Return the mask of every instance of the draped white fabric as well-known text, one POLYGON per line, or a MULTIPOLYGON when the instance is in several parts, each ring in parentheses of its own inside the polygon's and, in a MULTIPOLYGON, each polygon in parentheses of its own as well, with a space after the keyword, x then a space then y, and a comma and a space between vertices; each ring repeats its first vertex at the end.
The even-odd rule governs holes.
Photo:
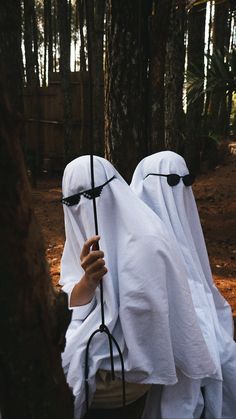
MULTIPOLYGON (((110 163, 104 159, 94 156, 95 187, 101 185, 115 175, 115 179, 104 187, 100 197, 96 199, 100 239, 100 247, 104 252, 108 272, 104 278, 104 304, 106 324, 117 340, 124 355, 126 381, 142 383, 167 384, 171 385, 177 382, 176 365, 187 377, 202 378, 210 376, 217 376, 217 367, 209 352, 204 340, 195 314, 188 283, 185 277, 183 265, 176 249, 169 237, 164 225, 148 207, 140 201, 110 163)), ((87 306, 75 307, 71 323, 68 329, 66 346, 63 355, 63 365, 67 375, 67 380, 75 397, 75 419, 80 418, 83 410, 85 396, 84 391, 84 366, 86 345, 91 333, 101 325, 99 288, 97 289, 95 299, 87 306)), ((79 204, 71 207, 64 206, 66 240, 61 265, 61 276, 60 283, 69 295, 74 286, 80 279, 83 273, 79 257, 84 241, 94 234, 93 208, 92 201, 82 196, 79 204)), ((90 160, 89 156, 82 156, 68 164, 64 172, 62 189, 64 198, 91 188, 90 160)), ((90 374, 89 378, 91 394, 95 391, 95 375, 98 368, 110 370, 107 337, 100 333, 92 340, 89 360, 90 374)), ((115 368, 118 375, 121 369, 119 359, 115 352, 115 368)))
POLYGON ((207 408, 205 414, 215 418, 235 418, 236 406, 236 395, 232 393, 236 387, 236 345, 233 339, 233 326, 231 309, 229 305, 217 289, 213 282, 207 252, 195 201, 191 187, 186 187, 181 179, 177 185, 172 187, 168 185, 167 178, 163 176, 147 175, 151 173, 156 174, 177 174, 184 177, 189 172, 183 158, 174 152, 164 151, 144 158, 138 165, 134 173, 131 184, 131 189, 161 218, 178 247, 180 256, 186 267, 187 277, 195 309, 204 338, 217 368, 218 374, 223 376, 223 383, 219 382, 213 383, 208 380, 205 390, 205 395, 207 408), (222 403, 222 385, 224 390, 222 403))

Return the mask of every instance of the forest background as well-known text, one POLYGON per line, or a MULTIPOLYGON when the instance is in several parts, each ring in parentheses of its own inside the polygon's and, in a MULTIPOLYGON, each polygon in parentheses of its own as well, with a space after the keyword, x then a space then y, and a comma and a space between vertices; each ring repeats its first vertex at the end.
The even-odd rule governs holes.
MULTIPOLYGON (((79 155, 91 152, 91 137, 94 153, 105 157, 113 163, 128 182, 137 163, 148 154, 167 149, 175 151, 183 155, 191 172, 200 174, 199 187, 208 171, 222 167, 221 174, 234 185, 232 176, 236 175, 228 149, 235 150, 236 124, 235 94, 236 90, 236 1, 147 0, 9 0, 0 4, 0 82, 1 86, 0 107, 0 173, 1 215, 0 270, 1 274, 0 311, 2 337, 0 349, 0 407, 3 418, 14 419, 21 412, 21 418, 73 418, 72 397, 66 384, 61 366, 60 353, 63 348, 65 331, 70 317, 64 297, 51 283, 41 232, 34 214, 34 206, 44 228, 48 260, 51 266, 49 228, 45 235, 45 219, 40 219, 40 213, 47 208, 47 189, 51 199, 58 202, 60 191, 58 180, 66 164, 79 155), (35 190, 33 196, 29 181, 35 190), (231 169, 224 171, 224 164, 231 169)), ((217 191, 222 183, 209 185, 207 216, 212 200, 219 206, 220 196, 217 191)), ((49 224, 55 223, 59 207, 55 206, 49 217, 49 224)), ((230 242, 226 250, 234 257, 233 243, 230 242)), ((63 247, 63 238, 55 245, 63 247)), ((217 230, 219 219, 213 225, 217 230)), ((232 205, 229 195, 227 205, 232 205)))

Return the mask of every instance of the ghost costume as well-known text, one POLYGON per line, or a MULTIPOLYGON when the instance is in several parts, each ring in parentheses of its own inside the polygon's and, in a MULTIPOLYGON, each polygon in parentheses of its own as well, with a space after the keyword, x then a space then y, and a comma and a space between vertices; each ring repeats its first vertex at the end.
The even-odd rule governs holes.
MULTIPOLYGON (((178 381, 176 368, 186 376, 198 380, 207 377, 218 377, 217 366, 209 352, 198 323, 192 301, 188 282, 184 273, 184 268, 176 248, 171 241, 164 225, 148 207, 136 197, 124 180, 107 160, 94 156, 95 187, 102 185, 114 176, 113 180, 103 187, 100 197, 96 198, 99 233, 101 237, 100 246, 104 253, 108 272, 103 279, 105 323, 116 339, 123 353, 126 381, 144 384, 158 384, 173 385, 178 381)), ((84 370, 86 345, 91 333, 101 325, 99 288, 90 304, 73 308, 72 320, 67 331, 65 351, 62 356, 63 365, 68 383, 74 394, 75 419, 83 417, 85 409, 84 370)), ((92 201, 82 194, 80 202, 76 205, 70 207, 64 206, 64 212, 66 239, 61 264, 61 275, 60 282, 69 299, 74 286, 84 274, 80 264, 80 255, 84 242, 94 234, 94 221, 92 201)), ((90 156, 82 156, 68 164, 64 172, 62 188, 63 196, 67 197, 91 189, 90 156)), ((96 389, 95 376, 98 370, 110 370, 109 351, 105 334, 97 334, 91 343, 89 355, 89 383, 91 400, 96 389)), ((115 374, 120 377, 121 368, 119 357, 114 350, 115 374)))
MULTIPOLYGON (((156 175, 165 174, 177 174, 183 177, 189 173, 183 158, 174 152, 165 151, 145 157, 138 165, 134 173, 131 184, 131 188, 163 221, 173 239, 178 245, 179 251, 186 268, 187 279, 190 287, 192 298, 201 330, 208 348, 217 367, 218 377, 222 376, 223 381, 211 379, 201 381, 204 386, 204 417, 217 419, 236 418, 236 344, 233 339, 233 325, 231 309, 229 305, 220 293, 213 282, 207 252, 197 209, 195 201, 191 187, 185 186, 182 177, 176 186, 169 186, 166 177, 156 175)), ((164 399, 178 399, 178 385, 165 388, 163 395, 164 399)), ((199 404, 203 402, 200 398, 199 404)), ((181 389, 179 395, 181 399, 181 389)))

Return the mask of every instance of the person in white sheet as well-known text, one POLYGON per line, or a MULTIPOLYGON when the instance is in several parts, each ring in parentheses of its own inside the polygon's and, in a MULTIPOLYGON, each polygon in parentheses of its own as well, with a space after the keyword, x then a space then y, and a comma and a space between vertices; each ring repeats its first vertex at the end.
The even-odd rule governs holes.
MULTIPOLYGON (((60 283, 64 291, 68 293, 69 307, 73 310, 72 319, 67 332, 65 350, 62 356, 63 365, 68 383, 73 392, 74 398, 75 419, 100 417, 101 411, 103 418, 141 418, 143 396, 149 389, 151 384, 173 385, 178 381, 177 372, 193 379, 200 393, 200 381, 206 377, 218 377, 217 364, 209 351, 198 323, 185 273, 185 269, 179 256, 177 248, 172 242, 163 224, 151 210, 135 196, 128 185, 110 163, 101 157, 94 156, 95 186, 100 195, 96 199, 101 250, 94 250, 94 246, 99 238, 94 235, 94 226, 93 203, 91 199, 91 187, 90 156, 82 156, 68 164, 64 172, 62 185, 66 240, 61 261, 61 274, 60 283), (90 335, 101 325, 101 315, 100 292, 97 286, 103 276, 105 323, 119 344, 124 358, 127 406, 122 408, 121 387, 120 383, 121 371, 120 360, 114 348, 115 373, 117 378, 113 384, 110 379, 110 362, 107 336, 102 333, 96 334, 91 343, 89 353, 89 381, 90 409, 85 417, 85 390, 84 375, 86 346, 90 335)), ((150 403, 154 410, 157 419, 157 405, 150 403)))
MULTIPOLYGON (((236 419, 236 344, 233 339, 233 325, 231 308, 216 287, 213 281, 203 234, 195 201, 191 186, 194 180, 194 176, 190 174, 183 158, 179 155, 170 151, 163 151, 146 157, 139 163, 134 172, 131 184, 131 188, 141 200, 145 202, 158 216, 165 224, 173 240, 178 246, 180 256, 185 266, 193 302, 200 326, 206 343, 217 367, 218 375, 222 375, 222 381, 210 379, 201 380, 204 387, 204 417, 218 419, 236 419)), ((179 403, 180 393, 184 390, 180 389, 180 381, 174 386, 167 386, 163 388, 161 402, 163 418, 167 413, 169 418, 177 418, 176 413, 170 409, 179 403), (169 404, 170 412, 166 413, 166 409, 169 404)))

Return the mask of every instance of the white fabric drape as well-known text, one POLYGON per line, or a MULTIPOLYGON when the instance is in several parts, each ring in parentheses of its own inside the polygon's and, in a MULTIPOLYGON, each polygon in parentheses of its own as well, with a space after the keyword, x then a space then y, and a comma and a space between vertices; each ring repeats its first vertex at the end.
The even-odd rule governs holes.
MULTIPOLYGON (((99 186, 115 175, 115 179, 103 188, 101 196, 96 199, 100 239, 100 247, 104 252, 108 272, 104 278, 104 306, 106 323, 121 347, 124 357, 126 376, 127 381, 140 383, 167 384, 171 385, 177 382, 176 366, 187 376, 198 379, 210 376, 218 376, 216 364, 209 353, 197 321, 188 284, 184 274, 184 269, 175 246, 173 245, 163 224, 149 208, 137 198, 130 188, 109 162, 102 158, 94 156, 95 186, 99 186)), ((68 381, 75 397, 75 419, 81 418, 84 405, 84 366, 85 348, 90 335, 101 324, 99 289, 90 305, 75 308, 67 334, 67 342, 62 358, 68 381)), ((66 240, 61 265, 61 276, 60 283, 69 296, 71 291, 83 274, 79 257, 84 241, 94 234, 94 226, 92 201, 82 196, 79 204, 71 207, 64 206, 66 240)), ((91 188, 90 161, 89 156, 83 156, 69 163, 64 172, 62 188, 64 198, 91 188)), ((92 342, 90 353, 90 389, 92 394, 95 389, 95 375, 98 368, 110 370, 107 337, 99 333, 92 342)), ((121 369, 118 357, 115 354, 115 368, 118 375, 121 369)))
POLYGON ((233 339, 233 326, 231 309, 229 305, 217 289, 213 282, 207 252, 195 201, 191 187, 186 187, 182 180, 174 187, 168 185, 166 177, 152 175, 146 176, 151 173, 162 174, 176 174, 183 176, 189 173, 183 158, 174 152, 164 151, 144 158, 138 165, 134 173, 131 184, 131 189, 161 218, 179 249, 179 253, 185 265, 188 280, 194 305, 200 326, 206 343, 217 367, 218 374, 223 376, 223 383, 217 382, 204 381, 205 387, 205 395, 207 408, 205 413, 215 418, 235 418, 236 406, 236 395, 232 393, 236 387, 236 345, 233 339), (222 402, 222 387, 224 390, 222 402))

